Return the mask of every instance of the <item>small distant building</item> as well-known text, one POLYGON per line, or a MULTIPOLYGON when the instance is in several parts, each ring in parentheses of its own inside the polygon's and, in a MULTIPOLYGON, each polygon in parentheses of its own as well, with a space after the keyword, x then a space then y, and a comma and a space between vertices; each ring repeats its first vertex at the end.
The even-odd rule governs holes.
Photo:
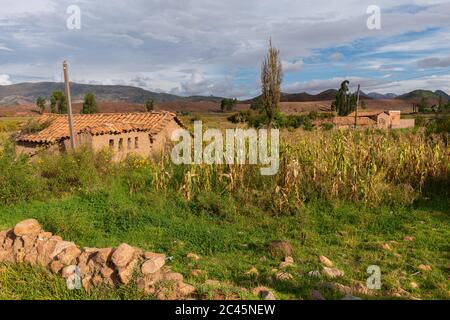
MULTIPOLYGON (((362 112, 358 112, 358 117, 357 121, 359 126, 359 119, 362 117, 368 117, 376 122, 376 127, 380 129, 398 129, 411 128, 415 126, 415 119, 401 119, 401 111, 392 110, 390 111, 382 111, 362 112)), ((355 111, 348 116, 355 118, 355 111)))
MULTIPOLYGON (((108 148, 114 151, 114 160, 118 161, 125 158, 128 154, 133 153, 145 156, 150 156, 162 152, 168 142, 173 131, 184 127, 174 113, 166 112, 153 112, 150 113, 91 114, 87 115, 77 114, 73 115, 73 120, 76 146, 88 146, 97 151, 108 148)), ((33 155, 40 149, 50 149, 56 152, 63 152, 70 149, 70 136, 67 115, 58 115, 50 114, 39 117, 36 121, 40 124, 46 124, 41 131, 30 133, 19 133, 16 139, 16 151, 33 155)))
MULTIPOLYGON (((364 128, 393 129, 411 128, 415 126, 415 119, 401 119, 401 111, 373 111, 371 112, 358 112, 356 119, 356 123, 357 127, 364 128)), ((334 127, 338 129, 349 129, 355 127, 355 114, 354 112, 347 116, 330 118, 331 119, 320 119, 314 122, 316 125, 320 125, 325 122, 334 124, 334 127)))

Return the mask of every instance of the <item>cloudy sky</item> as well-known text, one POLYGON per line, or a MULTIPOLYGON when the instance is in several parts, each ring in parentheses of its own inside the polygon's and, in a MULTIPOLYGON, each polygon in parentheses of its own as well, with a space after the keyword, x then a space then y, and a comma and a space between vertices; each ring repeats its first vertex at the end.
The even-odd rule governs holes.
POLYGON ((122 84, 137 86, 155 91, 186 95, 215 95, 243 98, 258 94, 259 69, 270 37, 281 52, 284 69, 283 91, 290 92, 306 91, 316 93, 329 88, 337 88, 340 82, 347 77, 353 86, 360 82, 364 91, 403 93, 417 88, 442 89, 450 93, 450 1, 436 0, 343 0, 339 1, 297 0, 113 0, 106 1, 81 0, 0 0, 0 85, 31 81, 62 81, 61 61, 69 59, 72 80, 83 83, 122 84), (381 29, 367 28, 368 8, 376 4, 381 10, 381 29), (81 13, 81 29, 69 29, 66 22, 76 22, 66 10, 72 5, 79 6, 81 13))

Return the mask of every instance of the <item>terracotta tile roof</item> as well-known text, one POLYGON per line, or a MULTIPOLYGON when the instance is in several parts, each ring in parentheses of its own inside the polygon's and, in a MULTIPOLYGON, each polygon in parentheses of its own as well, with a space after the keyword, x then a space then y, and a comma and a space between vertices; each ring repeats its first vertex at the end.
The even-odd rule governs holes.
MULTIPOLYGON (((163 111, 162 112, 144 113, 130 113, 92 114, 88 115, 76 114, 73 115, 74 130, 76 134, 87 132, 93 135, 112 134, 117 134, 135 131, 149 131, 153 134, 160 132, 170 121, 174 120, 181 124, 174 113, 163 111)), ((38 123, 43 123, 50 122, 49 126, 39 132, 28 134, 20 134, 15 140, 26 142, 51 143, 70 138, 68 119, 67 115, 46 114, 37 119, 38 123)))

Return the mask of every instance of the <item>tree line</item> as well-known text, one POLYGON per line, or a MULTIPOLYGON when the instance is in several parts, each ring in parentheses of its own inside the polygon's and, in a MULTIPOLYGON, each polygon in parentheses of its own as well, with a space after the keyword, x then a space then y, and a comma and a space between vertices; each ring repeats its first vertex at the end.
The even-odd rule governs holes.
MULTIPOLYGON (((41 96, 38 97, 35 102, 42 115, 45 111, 49 102, 50 112, 54 114, 68 114, 68 104, 66 96, 63 91, 59 90, 54 90, 47 102, 47 99, 41 96)), ((83 104, 80 113, 83 114, 92 114, 100 112, 98 106, 96 99, 95 94, 91 92, 85 93, 83 104)), ((144 105, 146 112, 154 112, 154 101, 150 99, 145 101, 144 105)))
MULTIPOLYGON (((60 90, 54 90, 51 95, 48 102, 49 102, 50 112, 54 114, 68 114, 68 103, 66 95, 60 90)), ((93 93, 90 92, 85 94, 83 103, 81 111, 82 114, 89 114, 98 113, 99 111, 95 96, 93 93)), ((41 96, 36 99, 36 104, 39 109, 40 113, 43 114, 47 106, 47 99, 41 96)))

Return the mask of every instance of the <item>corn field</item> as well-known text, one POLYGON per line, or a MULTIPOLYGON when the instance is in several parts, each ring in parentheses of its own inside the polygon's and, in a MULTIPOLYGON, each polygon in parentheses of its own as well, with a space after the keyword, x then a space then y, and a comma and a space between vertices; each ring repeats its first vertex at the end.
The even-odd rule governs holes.
POLYGON ((307 202, 316 200, 353 202, 371 206, 381 204, 409 204, 427 192, 447 192, 450 188, 450 150, 443 136, 427 136, 421 132, 347 131, 299 131, 295 133, 285 132, 281 137, 279 173, 273 176, 262 176, 258 165, 174 165, 168 155, 151 160, 137 156, 131 156, 121 163, 113 163, 107 150, 94 154, 87 149, 65 155, 44 154, 29 161, 11 156, 11 152, 0 153, 0 199, 4 204, 41 197, 63 196, 75 192, 90 192, 97 189, 104 190, 114 185, 126 188, 129 195, 155 190, 170 194, 177 193, 189 201, 202 192, 233 196, 244 201, 252 201, 259 207, 278 214, 302 207, 307 202))
POLYGON ((260 175, 259 167, 252 165, 190 165, 176 166, 171 163, 169 158, 162 158, 155 162, 147 162, 153 175, 153 187, 166 191, 175 189, 189 200, 198 192, 217 192, 259 198, 271 203, 274 210, 280 213, 293 206, 300 206, 304 203, 316 199, 323 199, 329 201, 338 200, 375 205, 382 203, 397 204, 409 204, 422 194, 425 188, 448 188, 450 181, 450 149, 439 136, 427 137, 419 132, 341 131, 326 132, 316 131, 287 135, 282 140, 279 173, 273 177, 260 175))

